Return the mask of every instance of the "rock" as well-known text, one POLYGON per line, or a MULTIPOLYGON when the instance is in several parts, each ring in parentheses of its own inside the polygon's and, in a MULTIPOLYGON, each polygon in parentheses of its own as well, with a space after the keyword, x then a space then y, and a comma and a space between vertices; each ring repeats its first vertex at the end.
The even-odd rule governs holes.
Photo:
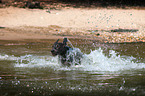
POLYGON ((36 1, 35 2, 31 2, 27 1, 25 7, 27 7, 31 9, 36 9, 34 8, 43 9, 43 8, 44 7, 40 6, 40 2, 36 1))
POLYGON ((101 34, 97 33, 96 36, 99 36, 101 34))

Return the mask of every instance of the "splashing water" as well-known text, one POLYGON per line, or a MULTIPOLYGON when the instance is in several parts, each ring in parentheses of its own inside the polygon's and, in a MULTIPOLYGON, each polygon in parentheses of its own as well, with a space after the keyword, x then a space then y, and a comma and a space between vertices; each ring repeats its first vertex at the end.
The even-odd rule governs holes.
POLYGON ((69 39, 67 39, 72 48, 74 48, 74 47, 69 39))
POLYGON ((86 58, 90 60, 84 60, 83 66, 84 65, 86 69, 84 70, 89 71, 119 71, 134 69, 138 69, 145 68, 145 64, 143 63, 139 63, 133 62, 133 59, 136 59, 132 57, 122 58, 119 54, 117 57, 117 53, 115 51, 111 50, 110 51, 109 55, 111 56, 109 57, 108 57, 103 54, 103 51, 100 47, 99 49, 91 52, 90 54, 86 55, 88 58, 86 58))
POLYGON ((55 70, 74 70, 91 71, 103 71, 112 72, 130 70, 135 69, 133 70, 140 69, 144 69, 145 67, 145 63, 137 63, 132 60, 136 58, 130 57, 123 58, 115 52, 116 51, 110 50, 109 57, 104 54, 102 49, 100 48, 98 49, 93 51, 92 50, 90 54, 84 54, 80 65, 73 65, 70 67, 62 67, 61 64, 58 63, 58 57, 53 57, 48 55, 44 56, 28 55, 26 55, 18 57, 6 55, 0 55, 0 59, 3 60, 14 60, 15 62, 15 67, 25 67, 32 68, 36 67, 40 68, 44 67, 51 68, 55 70))

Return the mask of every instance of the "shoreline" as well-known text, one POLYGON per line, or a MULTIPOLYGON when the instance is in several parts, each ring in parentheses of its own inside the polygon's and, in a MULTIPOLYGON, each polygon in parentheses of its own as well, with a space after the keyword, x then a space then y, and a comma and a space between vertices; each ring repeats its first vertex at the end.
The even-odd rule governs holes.
POLYGON ((77 38, 88 39, 93 40, 97 42, 108 43, 114 43, 133 42, 145 42, 145 12, 144 10, 126 9, 128 10, 120 9, 74 9, 74 8, 59 10, 51 10, 51 13, 47 13, 46 10, 34 9, 27 9, 11 7, 7 7, 9 8, 0 8, 1 13, 0 14, 0 40, 14 40, 35 39, 54 39, 66 37, 71 38, 77 38))

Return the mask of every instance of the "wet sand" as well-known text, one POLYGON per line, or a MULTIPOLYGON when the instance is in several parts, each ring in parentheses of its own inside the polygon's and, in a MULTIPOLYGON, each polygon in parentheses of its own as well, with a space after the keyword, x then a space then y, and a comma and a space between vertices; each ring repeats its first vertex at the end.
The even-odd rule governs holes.
POLYGON ((75 9, 73 8, 58 10, 50 10, 50 14, 46 9, 42 10, 38 9, 27 9, 11 7, 7 7, 9 8, 0 8, 0 39, 3 40, 14 40, 35 39, 54 39, 66 37, 71 38, 84 38, 94 40, 96 40, 100 42, 111 43, 132 42, 145 42, 145 10, 129 9, 83 9, 79 8, 75 9))

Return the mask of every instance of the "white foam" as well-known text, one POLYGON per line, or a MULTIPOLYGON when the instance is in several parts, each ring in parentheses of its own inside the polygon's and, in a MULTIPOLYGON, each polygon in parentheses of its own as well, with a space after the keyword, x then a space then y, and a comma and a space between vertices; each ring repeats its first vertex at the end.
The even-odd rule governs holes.
POLYGON ((75 70, 92 71, 100 71, 102 72, 107 71, 111 72, 122 71, 138 69, 144 69, 145 67, 145 63, 141 63, 133 62, 133 59, 137 59, 132 57, 126 56, 125 58, 118 55, 117 54, 115 51, 111 50, 110 49, 109 57, 104 54, 102 49, 100 48, 98 49, 93 51, 92 50, 90 54, 84 54, 84 58, 82 60, 81 65, 74 65, 68 68, 69 67, 62 67, 58 62, 58 57, 53 57, 48 55, 44 56, 28 55, 18 57, 7 55, 1 55, 0 53, 0 60, 16 60, 14 68, 15 67, 19 67, 26 68, 24 67, 32 68, 36 67, 40 68, 42 67, 53 68, 55 70, 75 70))
POLYGON ((138 63, 131 61, 135 58, 131 57, 128 57, 124 58, 119 55, 117 57, 117 53, 115 51, 111 50, 110 51, 109 55, 111 56, 109 57, 108 57, 103 54, 103 50, 101 50, 101 47, 100 49, 92 51, 90 54, 86 55, 88 60, 83 60, 85 61, 81 64, 84 66, 84 70, 89 71, 118 71, 125 70, 138 69, 145 68, 145 64, 143 63, 138 63))
POLYGON ((16 61, 17 63, 16 62, 15 67, 31 67, 29 68, 38 67, 55 67, 60 66, 58 63, 58 57, 46 56, 41 56, 29 55, 25 55, 27 56, 22 56, 16 61))
POLYGON ((0 54, 0 60, 14 60, 18 59, 14 56, 13 55, 11 56, 4 54, 0 54))

